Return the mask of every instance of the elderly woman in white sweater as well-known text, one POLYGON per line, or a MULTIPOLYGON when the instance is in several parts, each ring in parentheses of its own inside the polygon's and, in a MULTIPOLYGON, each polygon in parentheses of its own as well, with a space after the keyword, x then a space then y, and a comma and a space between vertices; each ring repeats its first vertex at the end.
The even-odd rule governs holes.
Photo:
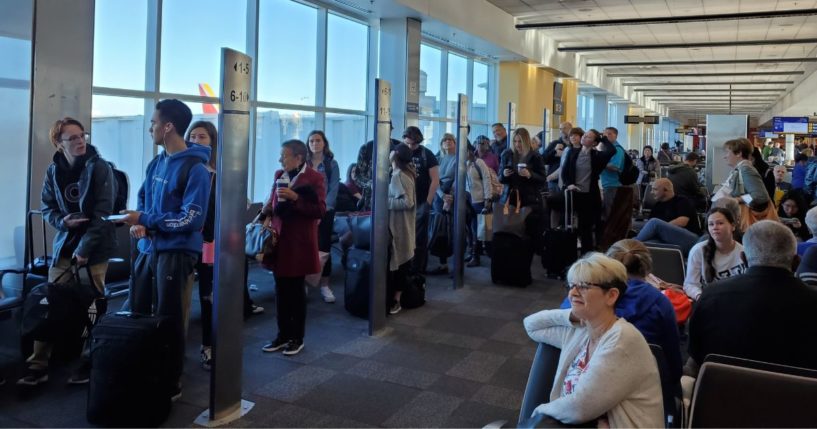
POLYGON ((559 363, 549 402, 538 406, 533 414, 545 414, 567 424, 585 423, 597 419, 599 427, 664 427, 661 383, 656 363, 647 343, 639 331, 625 320, 616 316, 614 310, 616 302, 626 291, 627 271, 622 263, 599 253, 589 253, 570 268, 567 276, 571 309, 542 311, 525 318, 524 324, 529 336, 534 340, 562 348, 559 363))

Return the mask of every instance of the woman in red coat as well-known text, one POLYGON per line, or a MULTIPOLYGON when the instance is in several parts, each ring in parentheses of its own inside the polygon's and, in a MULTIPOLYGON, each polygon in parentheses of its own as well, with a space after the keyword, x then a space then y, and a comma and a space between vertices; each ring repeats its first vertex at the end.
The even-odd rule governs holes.
POLYGON ((262 348, 266 353, 282 350, 284 355, 294 355, 302 351, 306 316, 306 298, 304 286, 304 276, 321 271, 318 253, 318 222, 326 212, 324 179, 322 175, 306 165, 307 146, 299 140, 289 140, 282 144, 280 162, 283 168, 275 173, 275 180, 270 197, 262 211, 265 218, 265 226, 277 232, 278 236, 277 246, 273 255, 266 254, 261 264, 275 274, 277 318, 279 332, 277 338, 262 348))

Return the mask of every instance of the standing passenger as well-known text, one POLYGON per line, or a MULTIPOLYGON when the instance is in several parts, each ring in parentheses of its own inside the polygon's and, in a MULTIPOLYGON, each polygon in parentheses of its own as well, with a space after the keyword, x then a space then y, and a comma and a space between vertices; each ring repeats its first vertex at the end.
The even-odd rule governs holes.
MULTIPOLYGON (((438 159, 439 165, 439 186, 436 191, 433 201, 433 209, 435 214, 451 211, 454 198, 454 188, 457 159, 455 155, 456 145, 456 141, 454 135, 449 133, 445 133, 442 138, 440 144, 440 155, 438 159)), ((439 257, 440 265, 427 273, 431 275, 439 275, 448 273, 447 257, 439 257)), ((453 227, 449 222, 449 227, 453 227)), ((448 234, 453 233, 448 230, 448 234)))
POLYGON ((181 375, 183 370, 185 335, 184 328, 189 312, 194 266, 202 251, 203 241, 202 229, 204 225, 210 189, 210 176, 206 166, 210 156, 210 148, 186 142, 182 135, 191 122, 192 114, 188 106, 175 98, 157 102, 151 121, 150 133, 155 144, 163 146, 164 150, 151 161, 146 170, 145 180, 140 189, 136 211, 124 211, 127 215, 123 222, 131 226, 130 235, 138 240, 139 254, 134 262, 129 294, 130 307, 133 312, 166 316, 175 334, 170 346, 171 366, 168 371, 176 388, 171 396, 175 400, 181 396, 181 375))
POLYGON ((262 265, 273 271, 275 277, 278 336, 261 349, 265 352, 273 352, 283 349, 283 355, 295 355, 303 349, 306 314, 306 296, 304 286, 304 276, 321 271, 318 254, 318 223, 326 214, 325 196, 326 192, 323 176, 307 166, 307 146, 299 140, 289 140, 282 144, 280 162, 283 168, 275 173, 275 183, 270 196, 262 211, 265 217, 264 226, 278 234, 275 255, 265 255, 262 265), (282 178, 289 179, 286 186, 282 185, 282 178))
POLYGON ((415 273, 420 274, 426 274, 428 254, 428 237, 430 209, 439 184, 439 163, 431 150, 421 144, 424 138, 419 128, 414 126, 408 126, 403 135, 404 142, 412 151, 412 161, 416 169, 416 179, 415 183, 416 197, 416 241, 415 254, 412 263, 415 273))
POLYGON ((335 212, 335 208, 340 180, 338 163, 334 159, 334 155, 330 149, 328 140, 323 131, 315 130, 308 135, 308 156, 307 165, 323 175, 326 186, 325 200, 326 204, 326 213, 318 225, 318 250, 329 254, 321 272, 320 287, 322 298, 327 303, 335 303, 335 297, 329 285, 332 268, 331 251, 331 238, 333 231, 335 212))
MULTIPOLYGON (((93 284, 100 296, 95 303, 99 315, 104 314, 107 306, 104 296, 104 283, 109 259, 116 247, 114 225, 101 219, 113 212, 116 193, 116 182, 110 165, 99 156, 96 148, 87 142, 89 137, 80 121, 67 117, 55 122, 49 133, 51 142, 57 150, 53 157, 53 162, 46 171, 41 197, 41 211, 46 221, 57 230, 53 242, 54 257, 48 275, 48 282, 64 282, 70 279, 70 275, 60 276, 71 267, 73 258, 79 266, 89 266, 93 284)), ((34 341, 32 355, 26 360, 27 368, 16 384, 20 385, 35 386, 48 380, 48 368, 53 344, 43 341, 34 341)), ((85 349, 79 368, 68 379, 68 384, 83 384, 88 382, 90 370, 89 350, 85 349)))
POLYGON ((415 251, 416 200, 415 181, 415 168, 412 162, 412 151, 405 143, 397 146, 390 156, 392 171, 389 187, 389 224, 390 242, 389 275, 387 280, 388 292, 392 299, 389 305, 389 314, 395 314, 401 311, 400 300, 402 291, 409 274, 411 260, 415 251))
MULTIPOLYGON (((371 140, 360 147, 356 164, 357 168, 353 177, 354 181, 362 192, 361 204, 358 208, 362 211, 370 211, 372 208, 372 182, 374 177, 373 166, 373 140, 371 140)), ((394 149, 401 142, 392 138, 390 141, 390 151, 394 149)), ((390 121, 390 132, 394 130, 390 121)))

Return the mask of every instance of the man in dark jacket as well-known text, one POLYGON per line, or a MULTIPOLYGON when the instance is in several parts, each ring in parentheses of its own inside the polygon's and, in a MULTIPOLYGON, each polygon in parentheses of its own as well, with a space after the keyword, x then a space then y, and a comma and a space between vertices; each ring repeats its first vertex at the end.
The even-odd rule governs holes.
MULTIPOLYGON (((46 173, 41 196, 41 210, 45 219, 56 231, 53 243, 54 258, 48 274, 48 282, 68 282, 72 276, 64 272, 71 270, 73 261, 80 266, 88 266, 92 278, 82 280, 92 282, 100 297, 104 296, 104 283, 109 257, 114 253, 116 246, 114 225, 102 219, 112 213, 116 194, 116 182, 110 164, 100 157, 95 147, 87 143, 89 137, 80 121, 67 117, 54 123, 50 133, 50 140, 57 150, 46 173)), ((53 344, 43 341, 34 341, 33 353, 27 360, 27 369, 16 384, 34 386, 48 380, 48 366, 53 344)), ((88 382, 89 369, 87 348, 80 365, 68 380, 69 384, 83 384, 88 382)), ((98 298, 93 304, 102 314, 106 310, 105 298, 98 298)))
POLYGON ((492 126, 492 131, 495 139, 491 144, 491 148, 495 155, 500 158, 505 150, 509 147, 508 144, 508 137, 506 129, 502 123, 494 123, 492 126))
POLYGON ((692 201, 696 208, 700 212, 705 212, 707 203, 705 195, 701 191, 701 185, 698 179, 698 175, 694 167, 698 164, 699 156, 696 152, 690 152, 686 155, 682 164, 670 167, 668 171, 668 177, 672 183, 676 194, 687 198, 692 201))
POLYGON ((130 235, 138 240, 139 253, 134 262, 129 294, 129 309, 136 312, 166 316, 174 331, 170 353, 171 359, 170 382, 177 385, 171 399, 178 399, 181 395, 180 379, 184 360, 184 326, 188 316, 194 266, 201 253, 203 242, 202 229, 205 221, 210 189, 210 175, 206 167, 211 151, 209 147, 188 143, 182 138, 192 119, 190 108, 179 100, 168 99, 158 102, 151 121, 150 133, 155 144, 163 146, 164 150, 151 161, 147 168, 144 182, 139 191, 136 211, 126 210, 125 223, 131 226, 130 235))
POLYGON ((796 240, 790 229, 781 223, 773 221, 761 221, 752 225, 743 236, 744 255, 749 268, 741 275, 720 281, 705 288, 695 307, 690 321, 689 354, 692 361, 687 366, 687 373, 693 374, 704 361, 707 355, 714 353, 754 360, 813 369, 817 369, 817 342, 812 340, 817 319, 814 310, 817 306, 817 292, 810 289, 792 273, 791 268, 796 249, 796 240))
MULTIPOLYGON (((371 140, 360 147, 356 166, 356 172, 353 177, 353 181, 362 190, 362 197, 358 209, 362 211, 370 211, 372 199, 372 181, 374 176, 373 171, 373 141, 371 140)), ((390 150, 395 150, 393 149, 402 142, 392 138, 390 140, 390 150)), ((393 127, 390 122, 390 131, 393 131, 393 127)))

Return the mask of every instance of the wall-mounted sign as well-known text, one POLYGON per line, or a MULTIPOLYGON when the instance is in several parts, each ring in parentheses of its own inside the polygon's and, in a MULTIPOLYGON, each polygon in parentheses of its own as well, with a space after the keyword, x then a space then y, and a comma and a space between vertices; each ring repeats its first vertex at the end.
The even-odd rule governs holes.
POLYGON ((645 124, 659 124, 660 120, 660 116, 644 116, 642 119, 645 124))
POLYGON ((553 87, 553 115, 564 115, 564 106, 562 100, 562 91, 563 87, 561 82, 554 82, 553 87))
POLYGON ((624 120, 625 124, 637 124, 641 122, 641 118, 638 116, 625 115, 624 120))

